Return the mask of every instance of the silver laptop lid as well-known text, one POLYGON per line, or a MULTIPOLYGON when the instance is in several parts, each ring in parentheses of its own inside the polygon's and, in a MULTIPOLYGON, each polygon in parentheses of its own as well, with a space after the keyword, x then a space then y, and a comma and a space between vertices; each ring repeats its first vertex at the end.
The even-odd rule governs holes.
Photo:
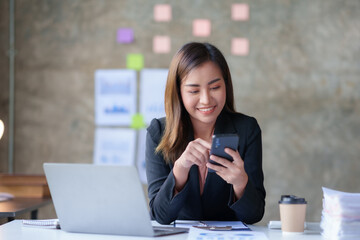
POLYGON ((44 168, 56 212, 62 229, 69 232, 128 235, 135 236, 153 236, 154 232, 152 227, 142 186, 135 166, 116 166, 84 164, 75 164, 45 163, 44 168))

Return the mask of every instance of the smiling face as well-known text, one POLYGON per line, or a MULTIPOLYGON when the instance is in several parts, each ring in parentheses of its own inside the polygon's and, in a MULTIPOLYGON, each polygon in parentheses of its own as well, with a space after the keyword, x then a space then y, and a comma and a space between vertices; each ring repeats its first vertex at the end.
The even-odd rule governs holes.
POLYGON ((217 118, 225 105, 226 97, 226 86, 220 68, 214 63, 209 61, 190 71, 188 75, 181 81, 180 91, 182 100, 185 108, 189 114, 194 128, 199 127, 213 127, 217 118))

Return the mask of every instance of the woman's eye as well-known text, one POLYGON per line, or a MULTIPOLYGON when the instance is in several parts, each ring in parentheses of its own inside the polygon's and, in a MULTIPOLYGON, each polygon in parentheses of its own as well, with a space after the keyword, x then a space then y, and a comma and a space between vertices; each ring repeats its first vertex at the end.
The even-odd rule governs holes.
POLYGON ((198 93, 200 91, 196 90, 193 90, 195 91, 189 91, 189 93, 194 94, 198 93))
POLYGON ((220 88, 220 86, 214 86, 216 87, 212 87, 211 90, 215 90, 220 88))

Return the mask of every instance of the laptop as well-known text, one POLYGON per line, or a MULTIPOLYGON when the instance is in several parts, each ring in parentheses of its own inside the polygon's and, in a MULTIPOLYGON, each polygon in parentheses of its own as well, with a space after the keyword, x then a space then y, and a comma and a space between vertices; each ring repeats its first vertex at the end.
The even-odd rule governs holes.
POLYGON ((68 232, 87 233, 153 237, 188 232, 187 228, 165 227, 153 227, 151 221, 143 188, 137 170, 134 166, 118 166, 83 164, 44 163, 44 169, 57 216, 59 219, 61 229, 68 232))

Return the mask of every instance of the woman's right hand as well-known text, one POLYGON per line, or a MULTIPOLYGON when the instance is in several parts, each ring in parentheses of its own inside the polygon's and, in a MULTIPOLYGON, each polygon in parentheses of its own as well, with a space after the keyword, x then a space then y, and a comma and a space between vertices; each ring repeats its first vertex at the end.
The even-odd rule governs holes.
POLYGON ((209 152, 212 144, 200 138, 196 138, 198 139, 189 142, 185 150, 182 154, 179 159, 175 161, 184 168, 189 169, 190 169, 193 164, 195 164, 199 166, 199 167, 204 166, 208 162, 209 156, 209 152))
POLYGON ((174 195, 181 191, 185 184, 188 178, 188 174, 191 166, 195 164, 201 167, 205 166, 208 161, 209 157, 209 152, 211 147, 211 143, 205 141, 205 140, 199 138, 191 142, 190 141, 185 150, 182 154, 179 159, 176 160, 173 168, 173 172, 175 179, 175 184, 174 195))

